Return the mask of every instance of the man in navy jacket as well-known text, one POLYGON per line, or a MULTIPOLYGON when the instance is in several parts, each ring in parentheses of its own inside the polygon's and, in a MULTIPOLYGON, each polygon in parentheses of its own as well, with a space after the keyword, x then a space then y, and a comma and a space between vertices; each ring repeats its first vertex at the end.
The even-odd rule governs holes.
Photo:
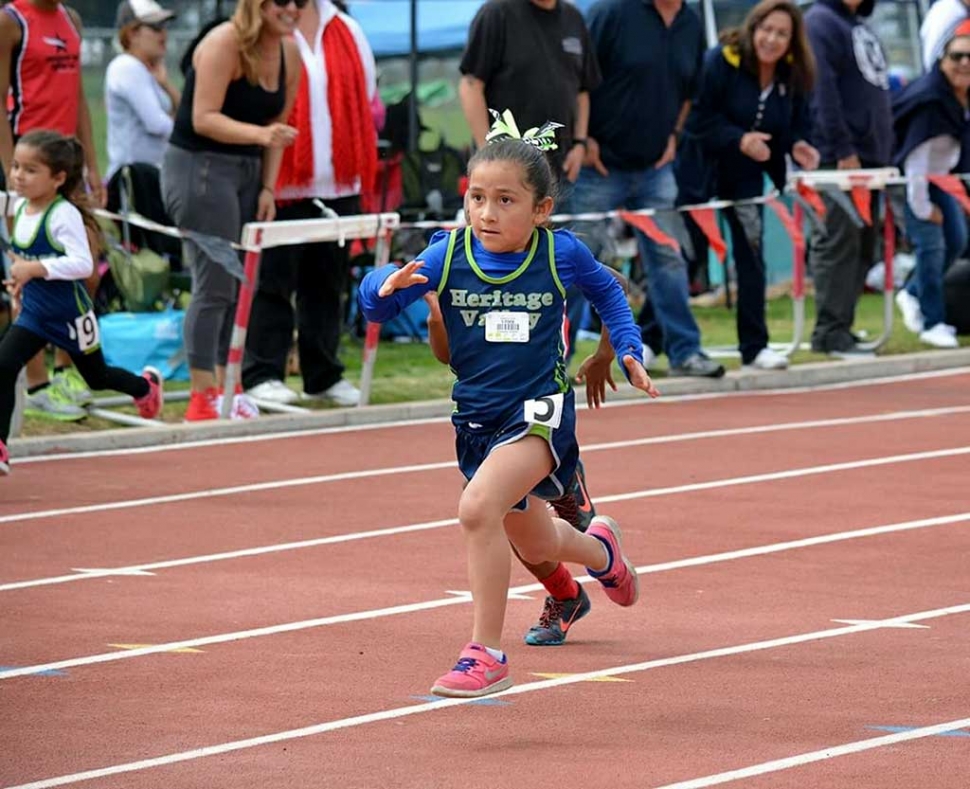
MULTIPOLYGON (((863 20, 872 13, 876 0, 818 0, 805 15, 807 33, 818 65, 814 97, 814 142, 819 151, 822 169, 852 169, 887 166, 891 161, 893 138, 887 62, 881 42, 863 20)), ((816 292, 817 318, 812 337, 812 350, 840 356, 860 353, 851 329, 867 271, 874 262, 878 235, 875 225, 860 228, 840 205, 823 193, 826 209, 825 232, 812 231, 810 262, 816 292)))

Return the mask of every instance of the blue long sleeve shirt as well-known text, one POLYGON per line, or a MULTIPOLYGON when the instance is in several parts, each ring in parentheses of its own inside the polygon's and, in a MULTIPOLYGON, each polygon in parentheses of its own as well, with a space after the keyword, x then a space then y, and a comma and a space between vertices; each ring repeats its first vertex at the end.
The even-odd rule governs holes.
MULTIPOLYGON (((556 270, 563 289, 575 284, 595 307, 610 332, 611 343, 618 360, 629 354, 642 363, 642 346, 641 335, 619 283, 592 254, 586 246, 569 231, 558 230, 554 232, 556 270)), ((428 292, 437 290, 443 275, 449 233, 440 230, 433 237, 428 247, 416 258, 425 264, 419 271, 428 277, 428 282, 397 291, 385 298, 377 296, 381 285, 396 269, 391 265, 367 273, 361 284, 358 296, 361 311, 370 322, 384 323, 393 319, 405 308, 428 292)), ((516 272, 526 259, 528 252, 495 254, 489 252, 472 236, 472 249, 475 260, 483 273, 492 278, 506 277, 516 272)), ((544 261, 536 259, 531 265, 545 265, 544 261)))

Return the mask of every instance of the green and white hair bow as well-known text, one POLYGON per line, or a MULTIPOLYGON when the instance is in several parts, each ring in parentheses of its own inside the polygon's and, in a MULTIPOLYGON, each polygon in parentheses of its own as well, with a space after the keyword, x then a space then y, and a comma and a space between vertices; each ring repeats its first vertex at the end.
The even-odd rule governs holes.
POLYGON ((534 127, 521 134, 512 114, 508 108, 501 114, 495 110, 488 109, 494 120, 490 130, 486 136, 486 143, 506 139, 516 139, 533 146, 542 151, 556 150, 558 146, 555 141, 555 129, 563 128, 563 124, 548 121, 540 127, 534 127))

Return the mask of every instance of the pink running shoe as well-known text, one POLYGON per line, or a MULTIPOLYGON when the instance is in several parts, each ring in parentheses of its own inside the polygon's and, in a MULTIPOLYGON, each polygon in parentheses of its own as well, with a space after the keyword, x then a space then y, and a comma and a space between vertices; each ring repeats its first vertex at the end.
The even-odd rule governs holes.
POLYGON ((0 442, 0 476, 6 475, 10 474, 9 453, 5 444, 1 439, 0 442))
POLYGON ((507 657, 501 662, 492 657, 482 645, 470 642, 462 651, 454 668, 436 681, 430 690, 432 694, 446 697, 473 698, 499 692, 512 686, 512 680, 509 674, 507 657))
POLYGON ((601 540, 609 552, 611 563, 604 571, 596 572, 587 568, 590 576, 599 581, 609 599, 620 606, 631 606, 637 602, 639 594, 639 585, 638 576, 634 567, 623 555, 620 528, 615 520, 607 516, 595 516, 586 533, 601 540))
POLYGON ((164 402, 164 392, 162 384, 162 377, 159 371, 152 367, 145 367, 142 374, 149 384, 149 393, 143 397, 135 399, 135 403, 142 418, 147 419, 155 419, 161 412, 164 402))

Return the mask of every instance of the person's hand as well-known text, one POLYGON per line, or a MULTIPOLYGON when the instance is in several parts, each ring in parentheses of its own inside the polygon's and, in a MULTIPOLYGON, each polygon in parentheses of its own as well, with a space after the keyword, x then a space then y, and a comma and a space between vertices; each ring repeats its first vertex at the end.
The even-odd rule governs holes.
POLYGON ((809 171, 818 169, 820 161, 820 155, 817 149, 802 139, 794 144, 792 151, 792 157, 795 161, 803 170, 809 171))
POLYGON ((944 218, 941 210, 935 203, 932 207, 931 212, 927 220, 932 223, 938 225, 942 225, 944 221, 944 218))
POLYGON ((427 320, 428 323, 443 323, 443 316, 441 310, 437 292, 433 291, 428 291, 423 297, 429 308, 429 314, 427 320))
POLYGON ((168 74, 164 56, 147 65, 149 72, 154 78, 159 85, 164 86, 168 83, 168 74))
POLYGON ((862 166, 859 158, 855 153, 849 156, 838 160, 837 165, 837 169, 843 170, 847 170, 861 169, 862 166))
POLYGON ((87 166, 87 181, 91 199, 96 207, 101 208, 105 208, 107 201, 107 192, 103 183, 100 175, 96 167, 87 166))
POLYGON ((674 161, 676 156, 677 144, 677 140, 676 135, 672 134, 668 137, 668 141, 664 152, 661 158, 654 164, 654 169, 659 169, 674 161))
POLYGON ((264 147, 271 148, 286 148, 294 142, 298 132, 297 128, 281 123, 273 123, 261 128, 261 143, 264 147))
POLYGON ((584 162, 584 166, 593 167, 598 173, 604 177, 608 176, 609 172, 601 160, 600 155, 600 147, 597 141, 591 137, 587 137, 587 145, 584 162))
POLYGON ((384 280, 377 295, 382 298, 389 296, 397 290, 405 289, 413 285, 427 283, 428 277, 417 272, 424 265, 424 261, 412 261, 399 268, 384 280))
POLYGON ((257 206, 256 221, 263 222, 271 222, 275 219, 276 213, 276 206, 274 194, 267 188, 262 188, 259 193, 257 206))
POLYGON ((585 159, 586 153, 582 145, 576 144, 572 146, 565 159, 562 168, 566 179, 573 184, 577 180, 585 159))
POLYGON ((3 283, 13 299, 19 300, 24 285, 33 278, 46 278, 46 268, 38 261, 29 261, 8 252, 11 263, 9 276, 3 283))
POLYGON ((656 398, 661 395, 649 375, 643 366, 636 358, 631 355, 624 355, 622 361, 624 366, 628 374, 631 385, 647 394, 652 398, 656 398))
POLYGON ((764 162, 769 160, 771 155, 770 149, 767 143, 771 140, 771 135, 763 132, 747 132, 742 136, 739 147, 742 153, 757 162, 764 162))
POLYGON ((612 354, 602 354, 597 352, 585 358, 577 371, 576 380, 579 384, 585 381, 587 405, 591 408, 599 408, 606 399, 606 386, 608 383, 613 392, 618 390, 612 375, 612 362, 614 358, 612 354))

